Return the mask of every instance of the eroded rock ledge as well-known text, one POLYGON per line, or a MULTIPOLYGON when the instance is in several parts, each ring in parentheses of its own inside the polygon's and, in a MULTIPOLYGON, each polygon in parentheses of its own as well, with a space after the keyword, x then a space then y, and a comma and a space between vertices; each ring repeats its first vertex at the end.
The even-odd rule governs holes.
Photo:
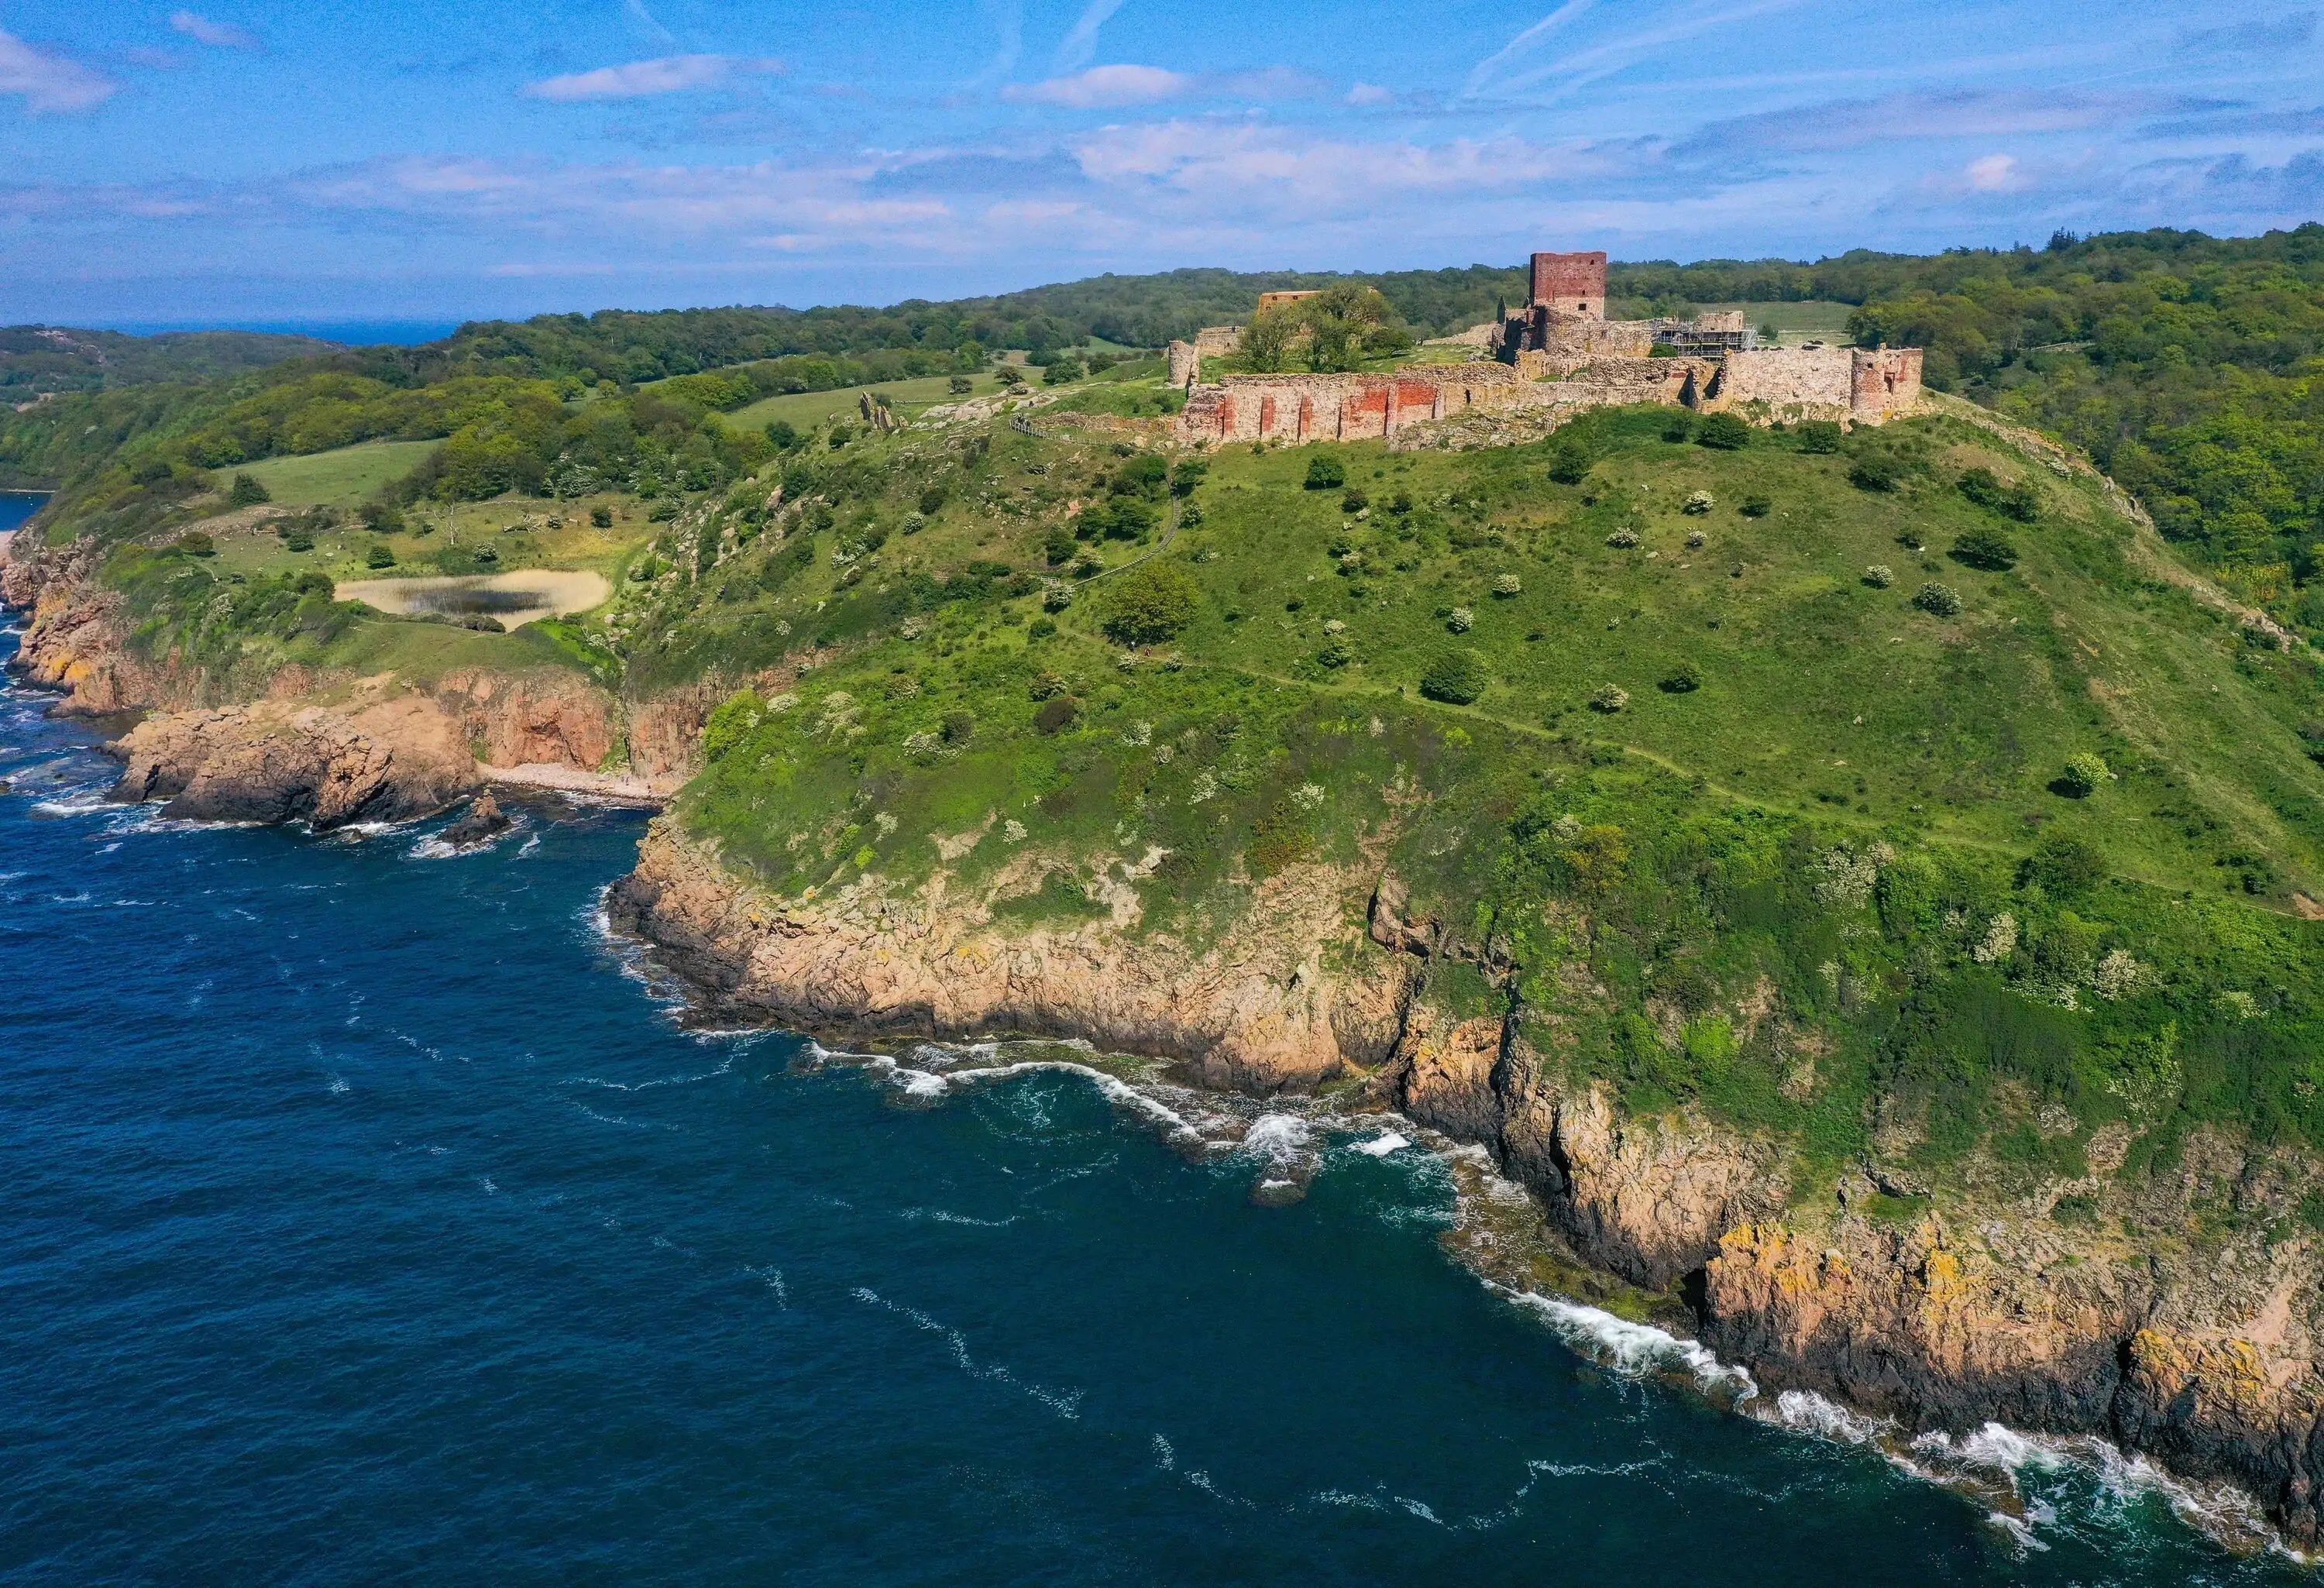
POLYGON ((2135 1242, 2050 1218, 2060 1190, 1895 1217, 1878 1168, 1849 1171, 1836 1186, 1797 1186, 1789 1153, 1692 1114, 1628 1117, 1600 1086, 1575 1083, 1500 1020, 1457 1020, 1429 1004, 1427 973, 1445 946, 1437 923, 1408 919, 1394 881, 1315 866, 1269 880, 1245 917, 1200 955, 1118 919, 1061 931, 998 927, 982 900, 954 894, 945 872, 908 898, 870 882, 816 902, 777 900, 736 878, 664 817, 649 829, 637 870, 609 891, 608 914, 702 989, 719 1012, 845 1036, 1061 1036, 1176 1060, 1195 1080, 1266 1093, 1361 1074, 1380 1100, 1458 1139, 1484 1144, 1527 1187, 1583 1260, 1671 1297, 1706 1343, 1774 1390, 1811 1390, 1918 1430, 1967 1431, 1993 1419, 2036 1433, 2096 1433, 2196 1480, 2231 1482, 2254 1495, 2297 1546, 2319 1540, 2318 1473, 2324 1473, 2324 1393, 2319 1393, 2319 1265, 2312 1236, 2269 1239, 2264 1215, 2197 1238, 2205 1208, 2296 1209, 2311 1167, 2205 1136, 2190 1143, 2175 1181, 2114 1182, 2105 1171, 2070 1188, 2144 1233, 2135 1242))

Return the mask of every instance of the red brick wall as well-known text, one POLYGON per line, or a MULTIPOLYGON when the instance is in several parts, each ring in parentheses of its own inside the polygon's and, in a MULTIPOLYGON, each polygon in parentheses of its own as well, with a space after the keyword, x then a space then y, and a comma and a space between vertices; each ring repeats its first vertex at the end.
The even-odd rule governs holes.
POLYGON ((1532 255, 1532 299, 1592 314, 1603 314, 1608 255, 1602 252, 1536 253, 1532 255))

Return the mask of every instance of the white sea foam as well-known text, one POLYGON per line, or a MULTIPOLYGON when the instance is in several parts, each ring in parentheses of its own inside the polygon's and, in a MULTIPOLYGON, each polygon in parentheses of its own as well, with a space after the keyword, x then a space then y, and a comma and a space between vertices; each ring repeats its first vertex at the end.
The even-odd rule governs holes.
POLYGON ((1084 1391, 1061 1392, 1022 1379, 1003 1364, 979 1364, 971 1354, 964 1334, 914 1307, 889 1299, 871 1288, 859 1287, 851 1293, 860 1301, 908 1319, 918 1328, 939 1335, 946 1342, 956 1365, 969 1377, 1007 1384, 1045 1405, 1062 1418, 1077 1421, 1084 1391))
POLYGON ((1872 1445, 1895 1431, 1893 1422, 1871 1418, 1836 1403, 1813 1391, 1789 1390, 1780 1392, 1760 1415, 1790 1429, 1835 1442, 1857 1445, 1872 1445))
POLYGON ((1350 1144, 1354 1151, 1376 1158, 1384 1158, 1412 1145, 1409 1139, 1399 1133, 1390 1131, 1372 1139, 1350 1144))
POLYGON ((1299 1153, 1309 1143, 1310 1132, 1306 1122, 1296 1115, 1282 1113, 1270 1113, 1262 1115, 1250 1125, 1241 1142, 1242 1149, 1275 1159, 1287 1159, 1299 1153))
POLYGON ((1746 1370, 1720 1362, 1708 1348, 1649 1325, 1634 1323, 1596 1307, 1529 1291, 1517 1291, 1495 1286, 1515 1302, 1539 1314, 1569 1343, 1615 1371, 1632 1378, 1673 1373, 1691 1378, 1702 1390, 1730 1395, 1738 1401, 1757 1395, 1757 1385, 1746 1370))
POLYGON ((774 1297, 779 1307, 788 1310, 788 1288, 781 1269, 771 1266, 759 1267, 745 1266, 742 1272, 759 1280, 774 1297))

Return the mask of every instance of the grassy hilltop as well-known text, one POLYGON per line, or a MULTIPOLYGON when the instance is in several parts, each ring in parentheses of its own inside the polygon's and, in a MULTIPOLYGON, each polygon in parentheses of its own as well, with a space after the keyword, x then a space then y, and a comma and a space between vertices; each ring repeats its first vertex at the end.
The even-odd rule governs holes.
POLYGON ((2058 1168, 2109 1118, 2324 1134, 2319 929, 2292 910, 2324 870, 2324 771, 2306 753, 2323 700, 2312 657, 2274 651, 2144 570, 2132 530, 2091 483, 2057 478, 1973 427, 1938 418, 1856 435, 1757 431, 1737 450, 1699 445, 1684 415, 1651 409, 1603 414, 1547 445, 1468 454, 1233 448, 1194 466, 1122 445, 1007 431, 869 440, 791 460, 779 513, 750 489, 666 537, 615 614, 637 675, 676 679, 808 652, 831 659, 779 695, 739 692, 715 716, 680 819, 770 889, 808 898, 868 873, 908 886, 945 864, 970 893, 1008 873, 1003 919, 1091 919, 1134 888, 1143 929, 1200 944, 1272 872, 1305 862, 1393 867, 1499 977, 1459 968, 1437 991, 1480 1013, 1511 1007, 1558 1051, 1650 1109, 1683 1096, 1831 1155, 1856 1153, 1883 1121, 1911 1118, 1933 1161, 1987 1140, 2058 1168), (1756 1003, 1797 1011, 1817 1036, 1786 1048, 1745 1014, 1756 1003))

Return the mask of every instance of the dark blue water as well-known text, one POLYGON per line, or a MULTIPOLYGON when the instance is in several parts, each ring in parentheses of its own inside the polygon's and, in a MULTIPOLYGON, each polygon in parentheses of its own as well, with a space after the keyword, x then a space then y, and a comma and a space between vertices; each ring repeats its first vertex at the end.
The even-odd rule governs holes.
POLYGON ((25 492, 0 491, 0 533, 11 531, 26 522, 46 503, 48 497, 45 494, 25 492))
POLYGON ((105 328, 133 335, 150 336, 167 333, 227 329, 309 337, 352 346, 415 346, 449 337, 463 321, 455 319, 307 319, 142 322, 107 322, 105 328))
POLYGON ((1305 1202, 1254 1206, 1250 1154, 1195 1162, 1078 1076, 1038 1072, 910 1108, 873 1072, 807 1066, 793 1038, 692 1035, 593 919, 599 891, 629 863, 636 817, 540 806, 489 853, 430 860, 414 832, 319 841, 286 831, 180 828, 86 804, 108 774, 80 734, 11 693, 0 707, 0 1577, 23 1582, 1061 1583, 2256 1583, 2296 1580, 2288 1566, 2227 1555, 2178 1522, 2158 1491, 2032 1468, 2033 1546, 1986 1519, 1986 1505, 1899 1474, 1876 1455, 1726 1414, 1689 1392, 1591 1366, 1533 1312, 1484 1288, 1439 1247, 1454 1192, 1441 1162, 1412 1149, 1377 1159, 1333 1142, 1305 1202))

